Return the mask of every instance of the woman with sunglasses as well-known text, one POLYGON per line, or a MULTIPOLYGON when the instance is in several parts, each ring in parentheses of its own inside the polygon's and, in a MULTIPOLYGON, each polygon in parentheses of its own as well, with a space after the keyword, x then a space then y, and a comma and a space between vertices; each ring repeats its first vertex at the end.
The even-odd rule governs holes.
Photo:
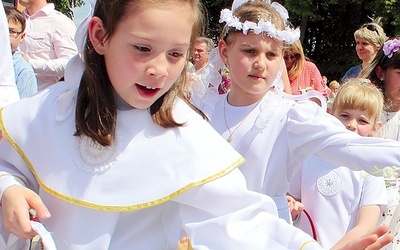
POLYGON ((358 58, 363 62, 361 64, 350 68, 341 79, 341 82, 345 82, 349 78, 353 77, 357 77, 362 69, 366 67, 373 59, 386 40, 388 39, 381 25, 381 18, 377 18, 377 19, 363 25, 358 29, 354 33, 354 37, 356 44, 356 50, 358 58))
POLYGON ((323 86, 321 73, 320 72, 315 64, 306 58, 304 54, 301 42, 298 39, 294 44, 290 45, 286 44, 284 51, 284 56, 285 64, 287 69, 292 92, 293 95, 299 95, 310 90, 316 90, 320 92, 324 95, 328 95, 324 86, 323 86))

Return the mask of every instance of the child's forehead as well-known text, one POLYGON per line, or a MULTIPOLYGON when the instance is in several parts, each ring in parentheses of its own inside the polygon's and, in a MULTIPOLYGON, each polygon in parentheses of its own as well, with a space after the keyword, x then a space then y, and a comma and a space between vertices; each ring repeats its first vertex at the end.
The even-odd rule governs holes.
POLYGON ((369 108, 365 107, 361 105, 357 105, 353 104, 354 105, 342 105, 344 106, 337 107, 337 111, 341 113, 347 113, 356 114, 360 116, 363 116, 369 119, 376 118, 372 116, 375 116, 374 112, 369 108))
POLYGON ((248 47, 258 47, 262 44, 266 45, 272 48, 281 49, 283 49, 283 42, 276 39, 274 39, 270 37, 266 34, 258 34, 250 33, 246 35, 238 33, 236 37, 236 41, 239 46, 248 47))
POLYGON ((18 20, 11 18, 8 19, 8 24, 11 25, 15 26, 22 27, 22 25, 18 20))

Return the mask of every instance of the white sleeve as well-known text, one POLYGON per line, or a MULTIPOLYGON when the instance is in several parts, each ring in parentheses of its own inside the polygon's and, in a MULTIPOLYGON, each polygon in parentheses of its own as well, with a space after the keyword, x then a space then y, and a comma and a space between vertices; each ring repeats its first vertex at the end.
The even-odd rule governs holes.
POLYGON ((2 154, 0 158, 0 200, 4 191, 4 190, 13 185, 20 185, 25 186, 33 190, 33 191, 37 191, 39 186, 33 174, 19 153, 13 147, 6 138, 3 138, 0 143, 0 150, 2 154))
MULTIPOLYGON (((400 167, 400 142, 373 137, 363 137, 346 129, 338 119, 319 108, 315 105, 310 105, 309 102, 299 102, 289 111, 288 126, 288 142, 293 160, 292 164, 295 166, 314 154, 322 159, 329 161, 337 165, 346 166, 353 170, 364 170, 375 175, 382 175, 382 173, 376 170, 386 167, 400 167)), ((396 172, 400 172, 399 168, 396 172)))
POLYGON ((307 242, 307 246, 303 249, 323 249, 315 242, 309 242, 313 241, 311 237, 299 229, 292 226, 282 219, 278 218, 276 207, 271 197, 247 190, 245 180, 240 171, 237 169, 223 177, 198 187, 192 189, 176 198, 176 201, 182 204, 181 212, 182 216, 183 230, 187 235, 194 249, 227 249, 231 250, 240 249, 299 249, 307 242))
POLYGON ((20 99, 19 96, 15 81, 13 65, 9 37, 8 24, 3 5, 0 8, 0 47, 3 51, 0 57, 0 108, 12 103, 20 99))
POLYGON ((385 183, 384 177, 369 176, 367 177, 366 177, 363 183, 362 198, 361 196, 360 206, 375 205, 385 206, 388 205, 387 193, 385 183))

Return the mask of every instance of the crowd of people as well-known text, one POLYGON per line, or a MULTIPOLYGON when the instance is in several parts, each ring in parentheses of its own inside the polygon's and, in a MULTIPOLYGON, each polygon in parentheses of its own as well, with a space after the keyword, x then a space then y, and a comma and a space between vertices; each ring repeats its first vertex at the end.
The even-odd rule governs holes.
POLYGON ((0 21, 9 26, 9 36, 0 39, 1 47, 12 46, 1 60, 0 85, 10 99, 3 103, 0 112, 0 165, 1 227, 0 248, 29 249, 32 239, 39 234, 43 249, 201 249, 369 249, 396 248, 394 222, 381 218, 388 210, 387 178, 396 179, 400 169, 400 38, 388 38, 378 20, 362 25, 354 34, 357 54, 363 63, 350 69, 340 81, 327 79, 304 53, 299 30, 289 23, 287 10, 277 2, 234 0, 231 9, 221 9, 220 21, 224 26, 217 44, 203 35, 204 14, 199 0, 142 1, 138 0, 90 0, 91 12, 76 32, 72 22, 45 0, 20 1, 26 9, 22 12, 13 7, 0 8, 0 21))

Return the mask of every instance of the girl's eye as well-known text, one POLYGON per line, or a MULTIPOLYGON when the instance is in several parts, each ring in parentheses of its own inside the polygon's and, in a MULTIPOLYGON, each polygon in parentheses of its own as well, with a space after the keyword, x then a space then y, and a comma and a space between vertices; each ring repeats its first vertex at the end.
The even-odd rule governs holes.
POLYGON ((134 47, 139 51, 143 52, 147 52, 151 50, 149 48, 145 46, 135 45, 134 47))
POLYGON ((346 114, 342 114, 340 115, 343 119, 344 117, 346 119, 350 117, 346 114))
POLYGON ((179 52, 172 52, 169 54, 173 57, 178 58, 183 57, 183 53, 179 52))
POLYGON ((253 54, 255 53, 255 50, 253 49, 247 49, 243 51, 246 53, 253 54))
POLYGON ((277 54, 272 52, 270 52, 266 54, 266 56, 272 58, 277 56, 277 54))

